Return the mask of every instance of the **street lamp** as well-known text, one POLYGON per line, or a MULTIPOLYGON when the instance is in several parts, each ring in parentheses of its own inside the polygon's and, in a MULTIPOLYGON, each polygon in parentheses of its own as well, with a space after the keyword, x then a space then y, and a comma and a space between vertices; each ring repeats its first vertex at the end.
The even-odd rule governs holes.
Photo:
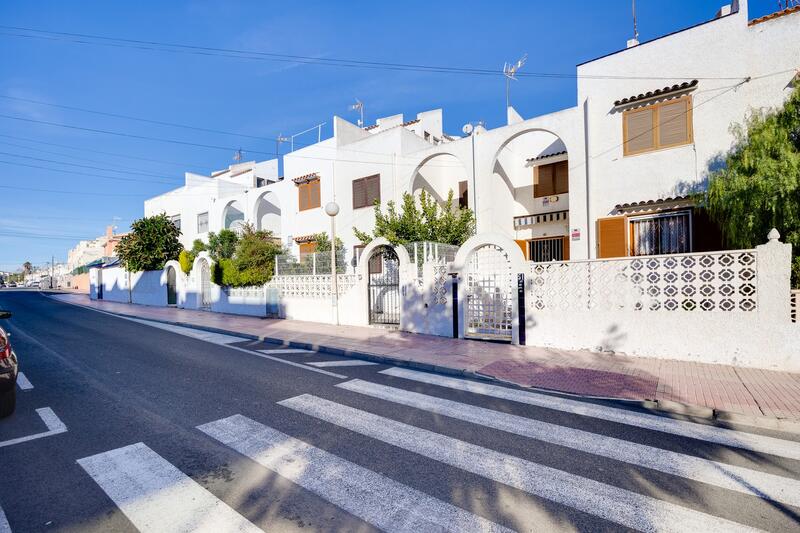
POLYGON ((335 325, 339 325, 338 302, 338 276, 336 268, 336 244, 335 221, 335 217, 339 212, 339 205, 333 201, 326 204, 325 209, 326 214, 330 216, 331 220, 331 261, 332 305, 335 325))

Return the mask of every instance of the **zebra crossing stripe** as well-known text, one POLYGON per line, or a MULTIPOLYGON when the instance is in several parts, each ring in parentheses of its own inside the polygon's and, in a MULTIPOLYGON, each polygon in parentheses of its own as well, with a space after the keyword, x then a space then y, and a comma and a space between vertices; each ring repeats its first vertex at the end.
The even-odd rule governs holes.
POLYGON ((310 395, 304 394, 277 403, 292 409, 397 447, 510 486, 531 494, 640 531, 667 532, 700 531, 757 531, 752 528, 728 520, 552 468, 443 435, 310 395))
POLYGON ((334 504, 355 516, 385 531, 414 533, 452 531, 457 532, 509 532, 511 531, 490 521, 329 453, 241 415, 233 416, 199 426, 199 430, 294 483, 334 504))
POLYGON ((13 533, 8 522, 5 514, 1 506, 0 509, 0 533, 13 533))
POLYGON ((709 460, 580 430, 413 392, 360 380, 352 380, 336 386, 350 391, 503 431, 655 470, 765 499, 800 507, 800 481, 750 469, 709 460))
POLYGON ((755 452, 771 454, 800 461, 800 444, 787 440, 668 418, 656 415, 631 411, 564 398, 483 383, 399 368, 391 368, 380 372, 382 374, 448 388, 579 415, 700 440, 722 445, 739 448, 755 452))
POLYGON ((22 372, 18 372, 17 379, 17 384, 21 390, 30 390, 34 388, 33 384, 29 380, 26 375, 22 372))
POLYGON ((313 362, 306 363, 313 366, 322 368, 327 367, 338 367, 361 366, 375 365, 378 363, 362 360, 341 360, 337 361, 333 361, 313 362))
POLYGON ((157 532, 256 532, 261 530, 183 473, 143 443, 139 443, 84 458, 77 461, 136 527, 144 533, 157 532))

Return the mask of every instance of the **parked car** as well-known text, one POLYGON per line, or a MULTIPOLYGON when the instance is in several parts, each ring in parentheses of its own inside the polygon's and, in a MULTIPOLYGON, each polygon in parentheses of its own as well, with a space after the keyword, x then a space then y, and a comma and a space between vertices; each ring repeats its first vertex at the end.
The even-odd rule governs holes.
MULTIPOLYGON (((16 403, 16 383, 18 372, 18 361, 16 355, 11 346, 10 339, 10 334, 0 326, 0 418, 6 417, 10 415, 14 412, 16 403)), ((11 313, 6 311, 0 311, 0 319, 6 319, 11 317, 11 313)))
POLYGON ((12 288, 16 288, 17 286, 18 285, 14 282, 9 282, 7 286, 7 287, 12 288))

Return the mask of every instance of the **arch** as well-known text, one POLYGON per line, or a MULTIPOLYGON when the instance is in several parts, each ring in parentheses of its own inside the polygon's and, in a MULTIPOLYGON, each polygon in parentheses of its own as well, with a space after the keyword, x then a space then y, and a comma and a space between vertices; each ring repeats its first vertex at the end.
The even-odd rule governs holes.
POLYGON ((368 260, 372 255, 376 248, 383 246, 393 247, 397 254, 400 265, 400 269, 401 273, 405 272, 407 268, 411 265, 411 260, 408 252, 405 247, 401 246, 394 247, 384 236, 371 240, 364 249, 361 255, 357 269, 360 277, 365 278, 368 274, 367 266, 368 260))
POLYGON ((259 195, 256 199, 253 211, 253 218, 257 229, 271 231, 274 237, 281 237, 281 211, 280 200, 277 194, 273 191, 265 191, 259 195))
POLYGON ((438 152, 423 159, 415 168, 411 175, 408 191, 416 196, 423 190, 429 194, 439 205, 443 205, 451 189, 457 202, 459 195, 459 182, 469 182, 471 174, 460 158, 449 152, 438 152))
MULTIPOLYGON (((362 253, 356 270, 358 274, 359 284, 359 298, 362 303, 360 324, 367 325, 371 324, 370 316, 371 294, 369 265, 370 259, 383 249, 388 248, 392 250, 397 258, 397 265, 395 270, 399 287, 407 278, 407 273, 411 267, 411 260, 407 250, 404 246, 394 246, 385 238, 381 237, 372 240, 365 248, 362 253)), ((399 297, 399 324, 399 328, 403 329, 403 300, 399 297)))
POLYGON ((482 339, 504 340, 515 344, 519 344, 519 309, 515 291, 517 274, 524 272, 526 264, 523 253, 514 241, 500 234, 487 233, 474 236, 466 241, 458 251, 451 268, 459 273, 459 300, 464 303, 459 308, 459 336, 482 339))
POLYGON ((209 310, 214 302, 214 285, 212 277, 212 270, 214 263, 206 251, 199 253, 193 263, 192 272, 196 289, 197 299, 197 308, 209 310))
POLYGON ((221 227, 224 229, 230 229, 235 230, 241 227, 245 222, 245 212, 244 208, 239 200, 232 200, 227 203, 222 212, 222 222, 221 227))

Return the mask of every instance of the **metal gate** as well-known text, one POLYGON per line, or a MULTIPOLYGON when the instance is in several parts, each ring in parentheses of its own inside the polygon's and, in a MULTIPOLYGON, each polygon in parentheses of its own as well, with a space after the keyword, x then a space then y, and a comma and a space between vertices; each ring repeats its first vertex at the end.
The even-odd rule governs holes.
POLYGON ((201 290, 201 307, 204 309, 210 309, 211 305, 211 282, 210 269, 208 261, 204 260, 200 262, 201 290))
POLYGON ((393 248, 382 246, 375 250, 368 261, 368 287, 369 323, 377 325, 399 326, 400 320, 399 258, 393 248))
POLYGON ((169 267, 167 271, 167 305, 177 305, 177 297, 176 276, 176 272, 173 267, 169 267))
POLYGON ((501 247, 494 245, 485 245, 472 252, 468 261, 465 314, 465 337, 490 340, 512 341, 512 320, 513 316, 514 276, 508 254, 501 247))

